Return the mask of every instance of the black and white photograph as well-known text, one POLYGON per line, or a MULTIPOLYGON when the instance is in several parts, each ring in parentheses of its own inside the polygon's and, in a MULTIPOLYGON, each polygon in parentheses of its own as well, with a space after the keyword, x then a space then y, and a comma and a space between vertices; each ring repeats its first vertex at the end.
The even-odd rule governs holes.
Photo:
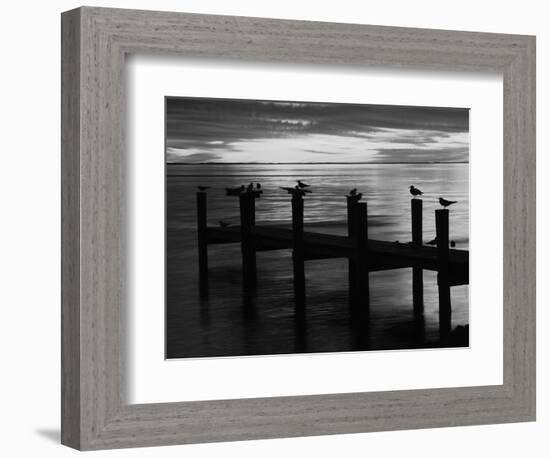
POLYGON ((469 347, 469 112, 468 108, 403 106, 285 101, 165 97, 166 306, 166 358, 184 358, 469 347))

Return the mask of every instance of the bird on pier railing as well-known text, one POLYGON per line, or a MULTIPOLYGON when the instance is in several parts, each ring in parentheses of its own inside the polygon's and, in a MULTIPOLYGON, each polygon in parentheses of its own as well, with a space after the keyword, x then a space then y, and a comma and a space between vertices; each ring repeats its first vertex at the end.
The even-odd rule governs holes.
POLYGON ((255 189, 251 191, 247 191, 255 198, 260 198, 263 191, 259 189, 255 189))
POLYGON ((410 194, 414 196, 415 197, 422 195, 423 195, 423 192, 417 188, 413 185, 409 186, 410 194))
POLYGON ((246 189, 244 185, 241 185, 241 186, 233 188, 225 188, 226 194, 228 196, 239 196, 246 189))
POLYGON ((457 201, 450 201, 445 199, 441 197, 439 199, 440 206, 441 204, 443 207, 447 207, 453 204, 457 203, 457 201))
POLYGON ((357 202, 362 199, 363 194, 361 193, 357 193, 357 191, 356 189, 352 189, 349 193, 348 197, 350 198, 352 202, 357 202))
POLYGON ((203 192, 211 188, 210 186, 206 186, 198 185, 197 188, 198 190, 203 192))
POLYGON ((302 189, 298 187, 298 184, 295 188, 289 187, 281 187, 281 189, 287 191, 287 193, 292 195, 293 196, 297 196, 304 197, 306 193, 312 193, 312 191, 307 189, 302 189))
MULTIPOLYGON (((437 237, 425 243, 428 245, 432 245, 433 246, 437 245, 437 237)), ((456 245, 456 243, 453 239, 452 241, 451 239, 450 244, 451 247, 455 247, 456 245)))
POLYGON ((255 198, 260 198, 263 192, 261 189, 261 184, 259 183, 254 184, 252 181, 246 188, 246 193, 250 194, 251 195, 255 198))
POLYGON ((301 180, 297 180, 297 186, 302 189, 305 188, 310 187, 310 185, 302 182, 301 180))
POLYGON ((226 222, 221 220, 217 222, 221 228, 226 228, 232 224, 230 222, 226 222))

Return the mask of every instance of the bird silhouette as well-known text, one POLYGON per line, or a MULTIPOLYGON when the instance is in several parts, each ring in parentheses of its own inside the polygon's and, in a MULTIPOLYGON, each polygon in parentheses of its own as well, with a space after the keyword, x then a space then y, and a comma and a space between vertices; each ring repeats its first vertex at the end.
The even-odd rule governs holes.
MULTIPOLYGON (((428 245, 433 245, 431 246, 437 245, 438 241, 437 242, 437 237, 425 243, 428 245)), ((456 242, 453 240, 450 241, 450 246, 453 247, 457 246, 456 245, 456 242)))
POLYGON ((288 194, 293 194, 296 190, 295 188, 289 187, 279 187, 283 190, 287 191, 288 194))
POLYGON ((237 196, 244 192, 246 188, 244 187, 246 186, 242 185, 241 186, 233 188, 225 188, 226 194, 228 196, 237 196))
POLYGON ((361 193, 357 193, 349 196, 352 198, 352 201, 357 202, 362 199, 363 194, 361 193))
POLYGON ((252 181, 247 187, 247 191, 250 192, 254 190, 254 184, 252 181))
POLYGON ((349 191, 349 196, 355 196, 357 193, 357 189, 355 188, 349 191))
POLYGON ((415 197, 422 195, 423 195, 423 192, 417 188, 414 188, 416 187, 412 185, 409 187, 410 193, 410 194, 414 196, 415 197))
POLYGON ((205 191, 211 188, 210 186, 203 186, 201 185, 197 186, 197 188, 199 191, 205 191))
POLYGON ((301 180, 297 180, 298 187, 301 188, 305 188, 310 187, 310 185, 302 182, 301 180))
POLYGON ((251 191, 250 192, 250 193, 253 197, 258 198, 260 198, 263 191, 261 190, 256 189, 251 191))
POLYGON ((262 188, 260 187, 262 187, 260 183, 256 183, 256 189, 258 190, 262 188))
POLYGON ((226 222, 221 220, 217 223, 219 224, 221 228, 226 228, 232 224, 230 222, 226 222))
POLYGON ((450 201, 440 197, 439 200, 440 205, 444 206, 442 207, 447 207, 453 204, 457 203, 457 201, 450 201))
POLYGON ((306 189, 300 189, 298 185, 293 188, 291 187, 279 187, 283 190, 287 191, 287 193, 292 195, 295 196, 299 196, 303 197, 306 193, 310 193, 313 191, 306 189))

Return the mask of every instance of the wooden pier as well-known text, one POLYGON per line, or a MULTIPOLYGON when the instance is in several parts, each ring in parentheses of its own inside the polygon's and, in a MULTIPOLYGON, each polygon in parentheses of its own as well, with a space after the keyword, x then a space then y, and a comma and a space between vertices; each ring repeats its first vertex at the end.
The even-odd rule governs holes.
POLYGON ((207 201, 205 192, 197 192, 197 216, 200 294, 205 297, 208 293, 208 261, 207 248, 209 244, 241 243, 243 283, 245 289, 256 288, 256 252, 286 249, 292 249, 293 279, 296 319, 303 323, 306 315, 306 290, 305 263, 310 260, 337 258, 348 258, 348 267, 350 310, 354 317, 362 321, 368 320, 370 315, 369 272, 406 268, 412 268, 412 297, 414 319, 418 323, 423 323, 423 270, 436 271, 439 297, 439 331, 442 340, 448 338, 451 331, 451 306, 450 287, 469 283, 469 251, 449 248, 449 210, 441 209, 435 211, 437 246, 423 246, 422 237, 422 199, 411 199, 412 240, 409 244, 368 239, 368 225, 367 202, 359 202, 353 197, 347 197, 347 218, 348 236, 304 231, 304 197, 296 193, 291 197, 292 227, 287 229, 255 225, 255 201, 258 195, 244 191, 239 197, 240 213, 240 226, 214 227, 207 225, 207 201))

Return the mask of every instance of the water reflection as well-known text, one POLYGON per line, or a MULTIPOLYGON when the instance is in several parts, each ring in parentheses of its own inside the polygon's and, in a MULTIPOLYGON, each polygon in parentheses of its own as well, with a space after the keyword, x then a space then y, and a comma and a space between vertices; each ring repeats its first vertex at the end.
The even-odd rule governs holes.
MULTIPOLYGON (((410 197, 407 186, 414 183, 424 191, 424 241, 435 238, 434 210, 438 207, 437 199, 440 195, 460 202, 450 212, 451 237, 459 249, 468 249, 469 208, 468 201, 468 164, 378 164, 374 165, 297 165, 169 166, 167 181, 167 357, 194 357, 413 348, 437 345, 439 339, 437 289, 434 272, 424 272, 424 312, 416 315, 412 307, 412 269, 401 269, 370 274, 370 318, 350 314, 348 296, 347 259, 314 260, 306 262, 306 316, 301 320, 295 320, 291 252, 286 250, 257 253, 258 286, 255 292, 243 291, 240 244, 209 245, 209 297, 205 301, 198 296, 195 189, 198 184, 211 186, 208 195, 208 223, 215 226, 220 219, 239 225, 238 199, 225 197, 222 188, 252 181, 261 181, 264 192, 256 207, 256 224, 290 226, 290 198, 278 186, 292 185, 296 178, 312 184, 313 193, 305 201, 305 230, 345 235, 346 208, 344 195, 352 188, 359 187, 368 202, 370 238, 404 242, 410 240, 410 197)), ((452 287, 453 327, 468 324, 468 286, 452 287)))

